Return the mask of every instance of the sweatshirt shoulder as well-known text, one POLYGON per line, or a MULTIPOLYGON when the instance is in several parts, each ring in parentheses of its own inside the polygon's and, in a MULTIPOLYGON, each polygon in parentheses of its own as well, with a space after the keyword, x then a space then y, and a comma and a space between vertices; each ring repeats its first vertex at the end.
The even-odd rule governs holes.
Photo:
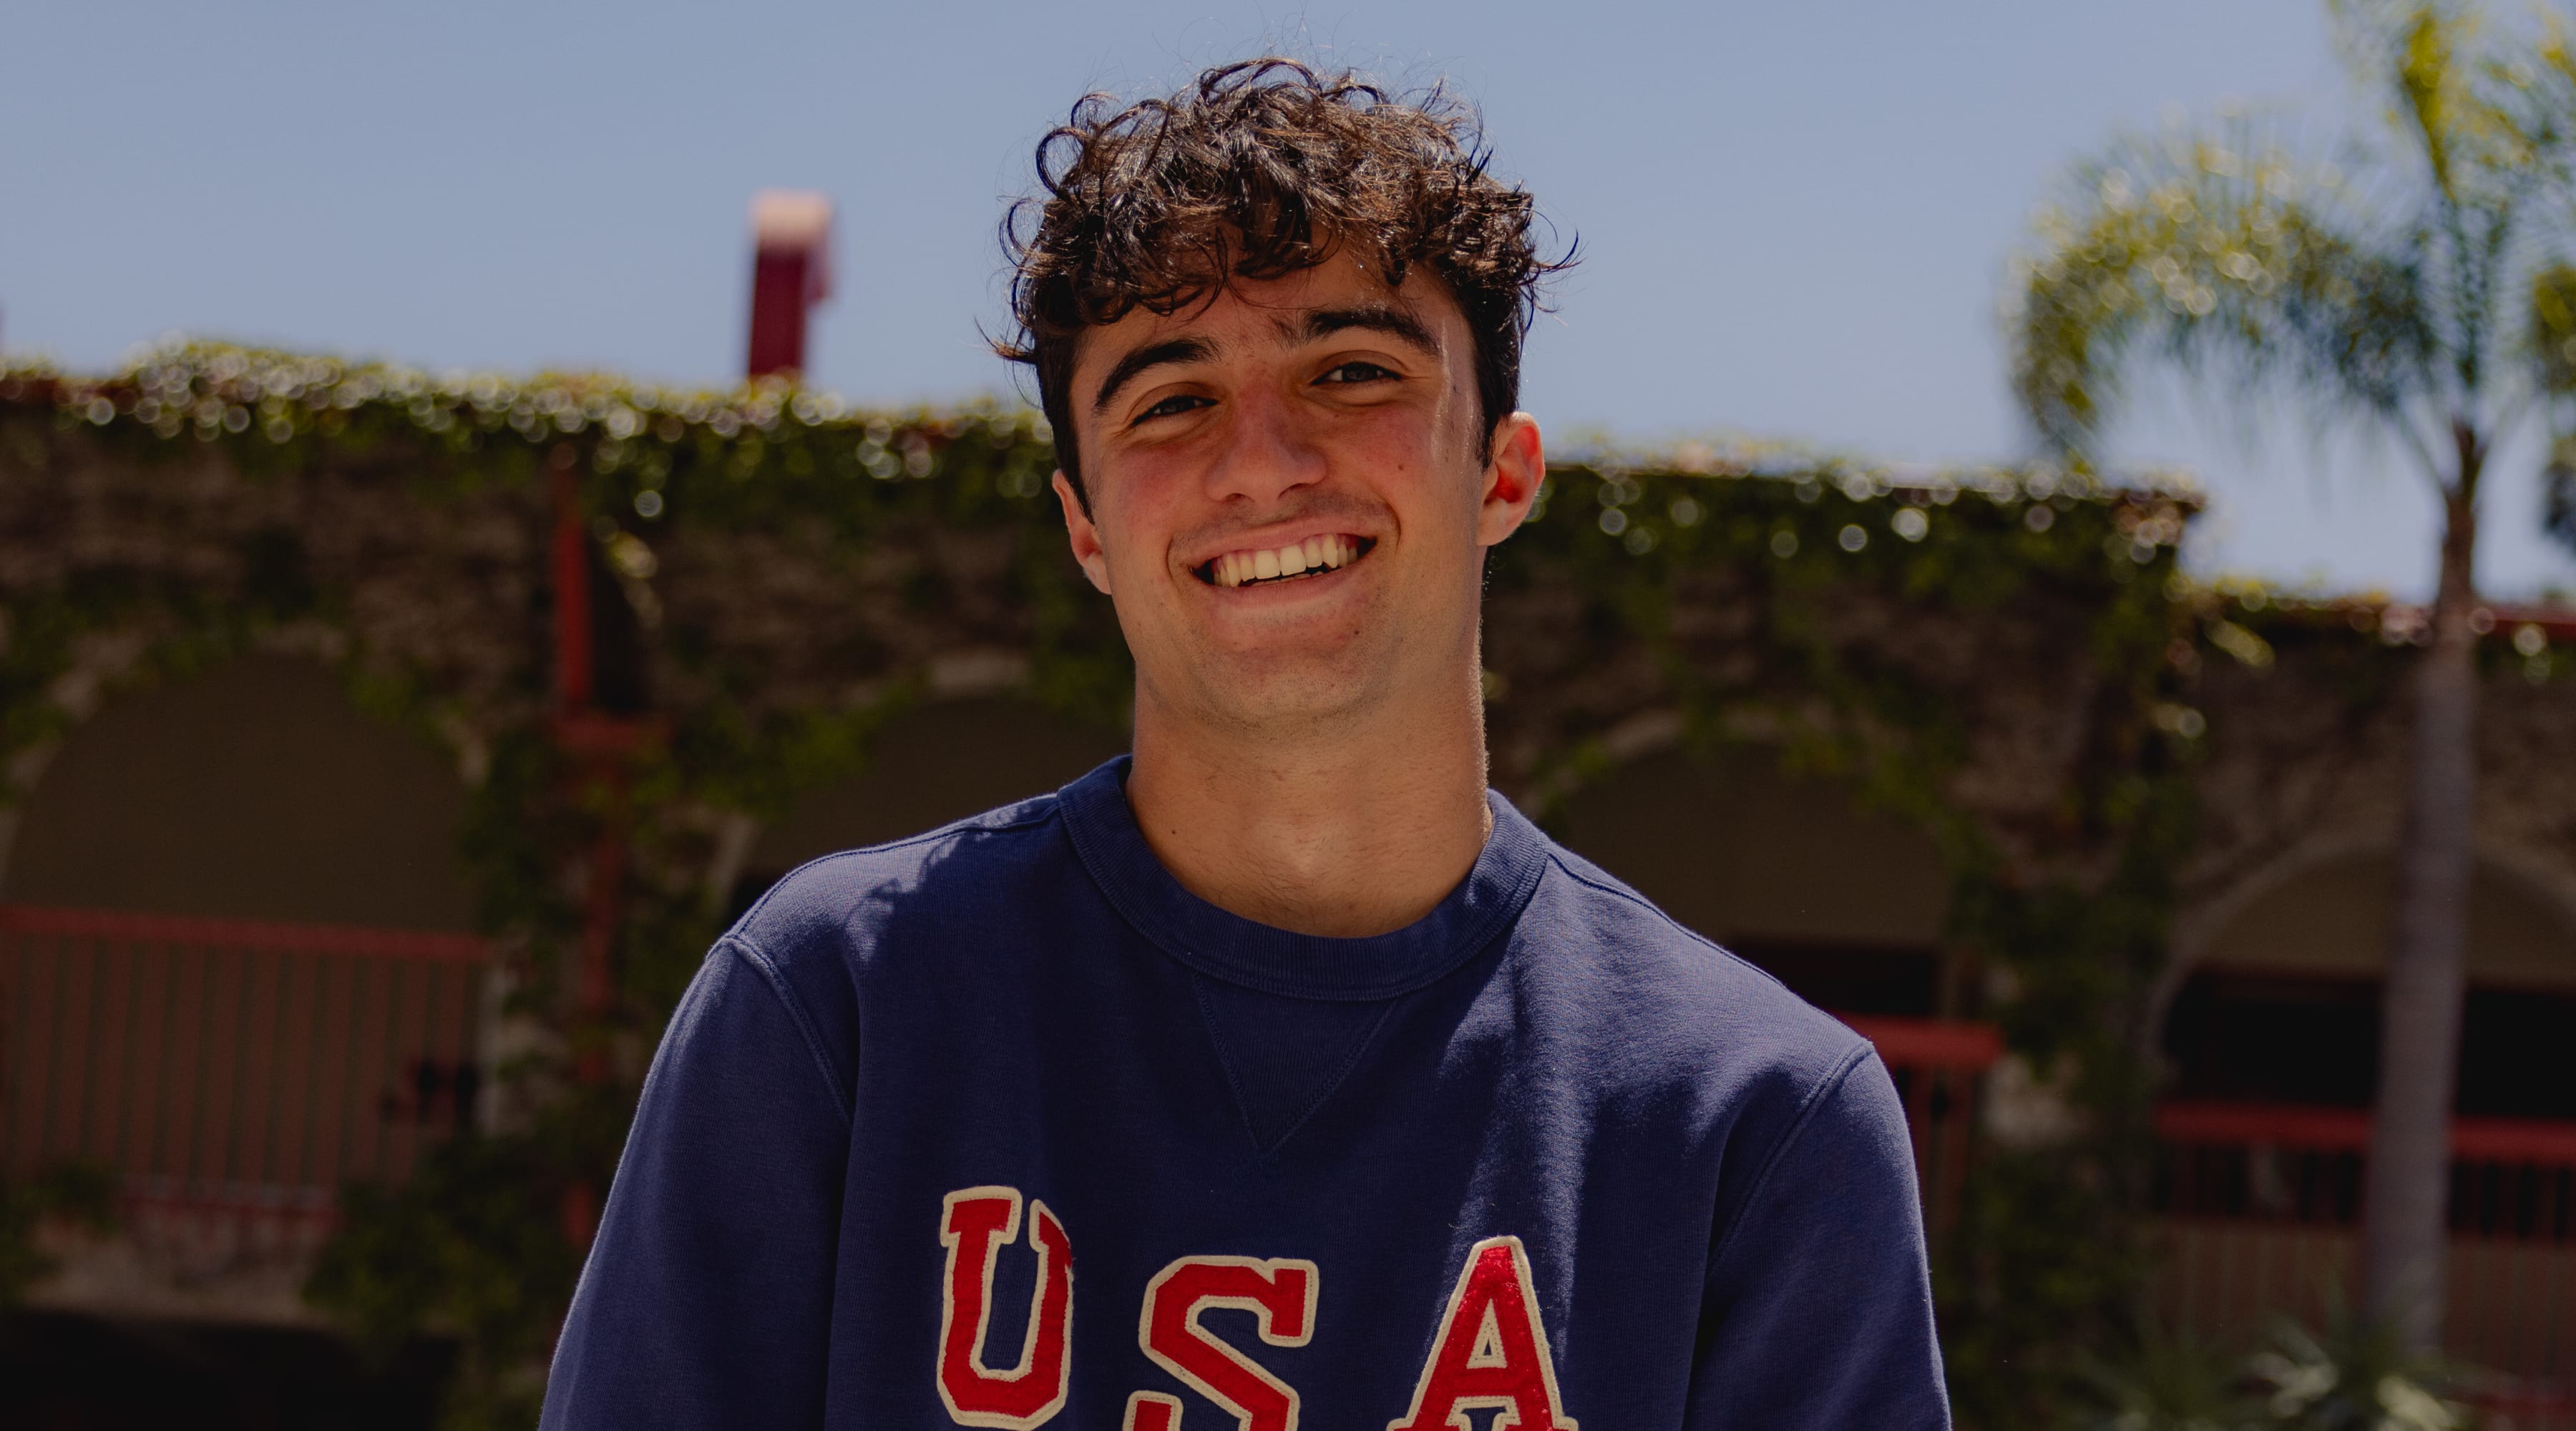
POLYGON ((941 910, 943 923, 961 911, 991 914, 991 899, 997 892, 1026 887, 1028 876, 1047 863, 1073 860, 1054 794, 1006 805, 909 838, 819 857, 791 871, 759 898, 718 942, 763 970, 800 1016, 810 1019, 825 1042, 844 1046, 855 1039, 861 969, 890 942, 890 927, 927 909, 941 910))
POLYGON ((993 809, 915 836, 818 857, 784 875, 741 916, 727 936, 784 958, 816 945, 833 946, 866 927, 870 916, 937 881, 956 877, 1005 876, 1014 867, 1057 853, 1064 846, 1057 796, 1048 794, 993 809))
POLYGON ((1800 1102, 1838 1079, 1871 1050, 1867 1041, 1842 1021, 1803 1000, 1772 975, 1676 920, 1626 884, 1572 851, 1551 845, 1549 867, 1520 931, 1541 977, 1580 995, 1572 1001, 1604 1020, 1600 1035, 1665 1051, 1704 1073, 1723 1071, 1729 1080, 1746 1079, 1800 1102))

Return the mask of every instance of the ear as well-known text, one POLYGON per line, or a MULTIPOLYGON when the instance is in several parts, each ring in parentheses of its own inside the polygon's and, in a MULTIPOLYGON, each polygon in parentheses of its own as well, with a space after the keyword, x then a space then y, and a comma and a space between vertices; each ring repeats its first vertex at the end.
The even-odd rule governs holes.
POLYGON ((1098 529, 1083 504, 1066 474, 1060 469, 1053 474, 1052 485, 1065 517, 1071 551, 1093 585, 1105 595, 1111 592, 1109 573, 1098 529))
POLYGON ((1485 471, 1477 536, 1480 546, 1492 547, 1510 536, 1525 520, 1546 474, 1542 437, 1536 420, 1525 412, 1513 412, 1497 421, 1493 435, 1492 456, 1485 471))

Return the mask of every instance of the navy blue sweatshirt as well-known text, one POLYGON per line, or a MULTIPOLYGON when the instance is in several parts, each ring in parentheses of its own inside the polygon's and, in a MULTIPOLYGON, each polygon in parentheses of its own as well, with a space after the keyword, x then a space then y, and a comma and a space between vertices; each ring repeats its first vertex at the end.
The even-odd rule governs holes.
POLYGON ((949 1425, 1099 1431, 1450 1431, 1488 1423, 1529 1431, 1946 1427, 1907 1127, 1888 1075, 1866 1042, 1543 835, 1497 796, 1492 836, 1465 882, 1415 925, 1362 940, 1302 936, 1236 917, 1186 892, 1152 855, 1125 802, 1121 759, 1058 792, 907 841, 822 859, 787 877, 717 944, 676 1012, 656 1059, 551 1371, 543 1426, 571 1431, 738 1427, 905 1431, 949 1425))

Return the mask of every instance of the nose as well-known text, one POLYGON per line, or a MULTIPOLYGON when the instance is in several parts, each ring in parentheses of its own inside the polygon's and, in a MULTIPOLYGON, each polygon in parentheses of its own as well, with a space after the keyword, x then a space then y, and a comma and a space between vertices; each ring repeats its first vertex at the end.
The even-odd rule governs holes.
POLYGON ((1221 453, 1205 474, 1206 494, 1213 500, 1245 499, 1257 507, 1266 506, 1298 488, 1321 481, 1327 468, 1323 453, 1301 429, 1294 406, 1278 393, 1258 389, 1238 395, 1231 403, 1231 421, 1221 453))

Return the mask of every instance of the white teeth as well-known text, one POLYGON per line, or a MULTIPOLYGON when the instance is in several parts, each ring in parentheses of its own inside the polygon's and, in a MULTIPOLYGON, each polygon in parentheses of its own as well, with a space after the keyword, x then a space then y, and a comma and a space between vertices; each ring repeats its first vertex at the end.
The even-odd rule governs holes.
POLYGON ((1210 562, 1207 570, 1213 585, 1230 588, 1256 581, 1296 576, 1306 572, 1339 569, 1355 561, 1360 553, 1357 538, 1330 533, 1272 549, 1222 554, 1210 562))

